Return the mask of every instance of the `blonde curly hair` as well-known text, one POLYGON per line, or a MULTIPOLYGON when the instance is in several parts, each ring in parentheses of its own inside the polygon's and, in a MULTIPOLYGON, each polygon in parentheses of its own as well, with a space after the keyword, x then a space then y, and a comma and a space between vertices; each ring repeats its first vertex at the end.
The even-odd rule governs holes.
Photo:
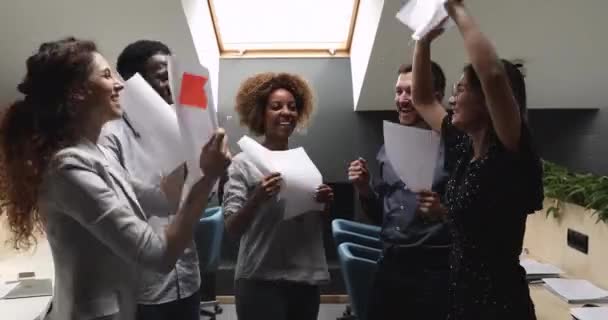
POLYGON ((294 96, 298 113, 297 127, 306 127, 314 109, 314 98, 312 90, 307 81, 298 75, 286 73, 277 73, 267 72, 253 75, 242 82, 236 96, 236 104, 235 109, 239 115, 241 125, 247 126, 251 132, 257 135, 264 135, 265 131, 264 122, 267 102, 271 93, 278 89, 284 89, 290 92, 294 96))

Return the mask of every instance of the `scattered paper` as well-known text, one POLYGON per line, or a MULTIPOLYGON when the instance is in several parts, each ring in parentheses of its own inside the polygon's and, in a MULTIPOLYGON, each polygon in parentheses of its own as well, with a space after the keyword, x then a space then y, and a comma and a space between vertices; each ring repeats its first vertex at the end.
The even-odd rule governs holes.
POLYGON ((579 303, 602 302, 608 301, 608 291, 599 288, 587 280, 569 279, 543 279, 547 288, 561 298, 571 303, 579 303))
POLYGON ((392 166, 405 184, 407 188, 415 192, 423 190, 431 190, 435 171, 436 160, 438 157, 440 141, 439 135, 432 131, 402 125, 386 121, 384 121, 384 140, 387 156, 392 166))
POLYGON ((321 211, 323 208, 323 204, 317 202, 314 198, 316 190, 322 183, 322 176, 318 169, 311 160, 303 148, 299 148, 282 151, 273 151, 269 150, 251 138, 245 136, 238 141, 239 147, 249 158, 258 169, 265 176, 273 172, 279 172, 283 180, 283 184, 279 197, 285 201, 285 208, 284 219, 289 219, 311 211, 321 211))
POLYGON ((608 307, 585 307, 581 308, 573 308, 569 310, 572 316, 579 320, 604 320, 608 319, 608 307))
MULTIPOLYGON (((423 37, 440 24, 448 15, 444 5, 447 0, 411 0, 398 11, 396 18, 415 32, 411 35, 414 40, 418 40, 423 37)), ((443 27, 447 29, 455 25, 453 21, 450 19, 444 23, 443 27)))
POLYGON ((125 82, 124 89, 121 93, 120 98, 120 102, 134 128, 141 135, 140 144, 143 150, 147 155, 161 171, 164 175, 171 172, 179 165, 184 162, 184 156, 182 140, 175 110, 164 101, 158 94, 139 74, 136 74, 125 82))

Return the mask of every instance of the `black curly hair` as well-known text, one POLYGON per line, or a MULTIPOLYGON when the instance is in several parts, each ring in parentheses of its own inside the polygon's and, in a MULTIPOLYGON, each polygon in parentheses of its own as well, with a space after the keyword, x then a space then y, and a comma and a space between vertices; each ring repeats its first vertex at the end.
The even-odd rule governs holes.
POLYGON ((170 55, 171 53, 170 49, 163 42, 152 40, 139 40, 128 45, 120 54, 117 60, 117 70, 123 79, 127 80, 137 73, 143 74, 146 62, 151 57, 157 54, 161 54, 170 55))

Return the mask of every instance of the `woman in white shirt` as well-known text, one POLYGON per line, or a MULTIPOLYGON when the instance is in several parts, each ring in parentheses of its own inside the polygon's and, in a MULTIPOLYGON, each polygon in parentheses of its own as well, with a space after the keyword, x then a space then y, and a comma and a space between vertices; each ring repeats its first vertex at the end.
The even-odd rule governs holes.
MULTIPOLYGON (((243 152, 235 156, 229 170, 229 177, 224 188, 223 205, 226 218, 226 230, 236 238, 241 239, 235 272, 237 313, 240 320, 256 319, 287 320, 317 320, 320 300, 319 284, 328 281, 329 277, 323 244, 323 212, 306 213, 290 219, 284 220, 285 202, 277 197, 282 181, 279 172, 263 176, 243 152)), ((313 109, 312 91, 304 79, 299 76, 285 73, 263 73, 252 76, 243 82, 237 94, 236 107, 241 122, 253 133, 264 137, 263 145, 269 150, 287 150, 290 137, 297 125, 305 126, 313 109)), ((326 185, 320 185, 315 195, 316 201, 328 204, 333 198, 333 190, 326 185)))

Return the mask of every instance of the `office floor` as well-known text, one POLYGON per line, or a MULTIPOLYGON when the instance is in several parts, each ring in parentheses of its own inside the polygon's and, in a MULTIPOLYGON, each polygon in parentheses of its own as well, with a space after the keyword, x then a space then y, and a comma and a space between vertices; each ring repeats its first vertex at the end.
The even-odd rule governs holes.
MULTIPOLYGON (((346 305, 340 304, 322 304, 319 313, 318 320, 335 320, 342 315, 346 305)), ((222 305, 223 311, 217 318, 217 320, 237 320, 236 312, 234 304, 229 304, 225 305, 222 305)), ((209 318, 205 317, 201 317, 201 320, 208 320, 209 318)))

